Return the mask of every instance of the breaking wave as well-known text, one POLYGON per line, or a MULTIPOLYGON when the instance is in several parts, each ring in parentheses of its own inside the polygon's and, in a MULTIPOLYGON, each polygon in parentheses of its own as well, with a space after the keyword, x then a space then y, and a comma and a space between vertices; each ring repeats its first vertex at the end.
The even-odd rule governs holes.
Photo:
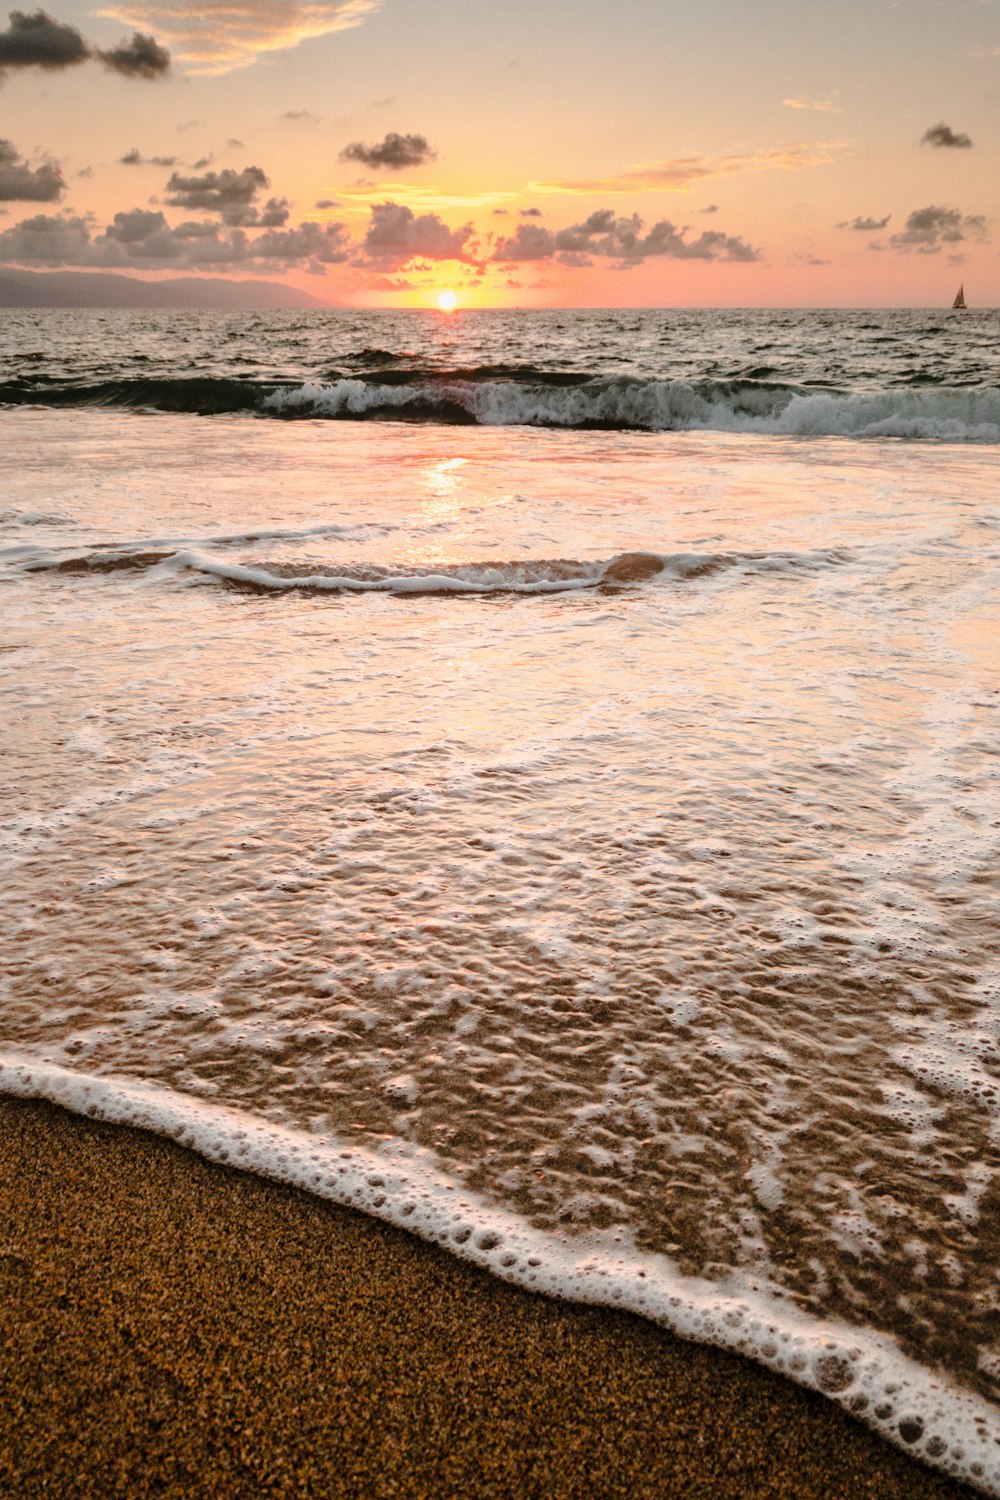
POLYGON ((135 573, 159 570, 164 576, 192 575, 246 592, 262 593, 439 595, 477 596, 507 594, 535 595, 587 590, 614 590, 658 579, 664 582, 685 582, 732 570, 756 574, 813 572, 851 560, 844 549, 826 549, 813 552, 622 552, 609 560, 529 559, 400 567, 359 564, 322 565, 268 560, 247 564, 193 550, 156 549, 147 545, 110 546, 66 555, 44 548, 8 549, 4 558, 24 572, 86 575, 135 573))
POLYGON ((87 384, 62 384, 40 377, 0 385, 0 405, 102 406, 203 415, 246 414, 282 419, 387 420, 441 424, 651 431, 704 430, 800 437, 931 439, 954 442, 1000 443, 1000 388, 927 388, 844 392, 759 380, 668 380, 591 376, 584 372, 540 370, 530 366, 490 365, 446 372, 396 367, 354 375, 331 371, 325 380, 301 384, 215 378, 108 380, 87 384))

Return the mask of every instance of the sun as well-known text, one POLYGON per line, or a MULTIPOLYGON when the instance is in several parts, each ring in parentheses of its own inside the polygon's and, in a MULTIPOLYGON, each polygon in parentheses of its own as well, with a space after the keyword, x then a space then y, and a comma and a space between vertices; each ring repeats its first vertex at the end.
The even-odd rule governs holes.
POLYGON ((456 308, 457 302, 457 298, 455 293, 451 291, 443 291, 438 294, 437 301, 437 305, 440 310, 444 312, 451 312, 456 308))

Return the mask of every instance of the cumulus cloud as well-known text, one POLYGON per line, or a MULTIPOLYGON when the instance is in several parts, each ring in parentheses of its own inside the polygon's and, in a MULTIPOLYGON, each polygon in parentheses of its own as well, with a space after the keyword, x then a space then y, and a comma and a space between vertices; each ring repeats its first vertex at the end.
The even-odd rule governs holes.
POLYGON ((57 164, 46 160, 34 168, 21 158, 17 148, 10 140, 0 139, 0 201, 19 201, 54 202, 60 198, 65 189, 65 185, 61 170, 57 164))
POLYGON ((255 202, 260 191, 270 187, 270 180, 264 171, 255 165, 237 171, 230 168, 187 177, 174 171, 167 183, 167 205, 219 214, 225 224, 231 227, 276 227, 285 224, 289 216, 288 199, 270 198, 261 210, 255 202))
POLYGON ((91 55, 90 47, 76 27, 56 21, 41 9, 34 13, 14 11, 9 14, 9 29, 0 33, 0 69, 35 66, 46 69, 60 69, 77 65, 88 60, 91 55))
POLYGON ((972 148, 973 142, 967 133, 953 131, 945 122, 940 122, 926 130, 921 138, 921 143, 937 148, 956 148, 963 149, 972 148))
POLYGON ((176 165, 177 158, 173 156, 157 156, 145 157, 134 146, 119 159, 119 164, 130 165, 151 165, 162 168, 169 168, 176 165))
POLYGON ((397 132, 389 132, 380 143, 369 145, 359 142, 350 143, 340 154, 341 160, 358 162, 373 170, 397 170, 420 166, 435 159, 437 154, 423 135, 417 134, 402 135, 397 132))
POLYGON ((87 268, 202 269, 216 267, 287 269, 295 266, 318 271, 324 266, 345 261, 350 253, 349 233, 343 224, 303 224, 291 230, 269 229, 252 239, 241 228, 227 229, 209 221, 189 221, 171 228, 160 210, 136 209, 118 213, 102 233, 94 235, 89 220, 75 215, 36 215, 0 234, 0 262, 27 265, 70 266, 87 268))
POLYGON ((151 36, 135 32, 132 37, 107 50, 93 48, 74 26, 56 21, 42 9, 32 13, 11 11, 9 29, 0 33, 0 78, 4 70, 12 68, 37 67, 49 70, 73 67, 95 58, 113 71, 127 77, 150 79, 163 77, 170 70, 170 53, 151 36))
POLYGON ((163 77, 170 71, 171 61, 169 50, 157 43, 152 35, 135 31, 130 39, 123 41, 112 49, 98 50, 95 54, 106 68, 125 77, 151 80, 163 77))
POLYGON ((932 205, 912 212, 907 218, 904 230, 890 237, 890 244, 898 249, 913 250, 922 254, 935 254, 945 245, 952 245, 970 238, 985 239, 987 230, 987 220, 983 215, 963 215, 955 209, 932 205))
POLYGON ((372 206, 370 221, 361 248, 364 259, 384 270, 400 269, 419 256, 430 261, 451 259, 468 260, 474 259, 468 244, 474 232, 471 222, 454 229, 448 227, 436 213, 417 215, 407 206, 390 201, 372 206))
POLYGON ((516 234, 500 241, 491 259, 505 265, 552 259, 569 266, 587 266, 596 258, 612 258, 626 267, 637 265, 649 257, 710 260, 751 261, 759 259, 759 252, 740 238, 717 231, 705 231, 695 239, 687 239, 688 230, 665 220, 657 222, 643 235, 644 222, 637 213, 627 217, 616 217, 612 209, 597 210, 580 223, 556 232, 535 224, 519 224, 516 234))
POLYGON ((822 142, 798 143, 753 152, 718 156, 685 157, 636 167, 615 176, 595 179, 580 179, 530 184, 530 190, 537 195, 563 194, 574 195, 631 193, 642 191, 685 191, 691 184, 702 180, 770 169, 794 171, 831 163, 845 148, 841 142, 822 142))
POLYGON ((880 220, 870 216, 856 216, 853 220, 841 221, 835 226, 839 229, 848 229, 861 232, 869 232, 881 230, 887 226, 892 216, 888 214, 880 220))
POLYGON ((243 0, 234 5, 231 0, 113 0, 101 13, 135 26, 148 27, 167 38, 180 58, 188 64, 191 71, 202 74, 219 74, 252 64, 261 57, 299 45, 303 41, 357 26, 380 5, 380 0, 243 0))

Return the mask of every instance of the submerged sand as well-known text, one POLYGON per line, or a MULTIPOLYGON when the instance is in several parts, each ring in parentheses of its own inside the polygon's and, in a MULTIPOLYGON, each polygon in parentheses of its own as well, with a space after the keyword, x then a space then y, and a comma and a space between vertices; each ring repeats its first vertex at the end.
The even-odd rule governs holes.
POLYGON ((509 1287, 397 1230, 286 1187, 211 1164, 166 1140, 81 1119, 42 1103, 0 1099, 0 1297, 4 1309, 0 1393, 0 1497, 33 1497, 368 1496, 629 1497, 786 1497, 790 1500, 941 1500, 973 1493, 885 1445, 830 1404, 731 1354, 687 1344, 628 1314, 549 1301, 509 1287))

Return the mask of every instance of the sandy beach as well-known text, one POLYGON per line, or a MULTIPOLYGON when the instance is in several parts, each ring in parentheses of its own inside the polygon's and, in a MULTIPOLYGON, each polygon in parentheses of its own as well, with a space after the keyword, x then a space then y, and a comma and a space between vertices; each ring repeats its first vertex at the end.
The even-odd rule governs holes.
POLYGON ((0 1493, 8 1500, 39 1496, 545 1496, 824 1497, 936 1500, 972 1492, 915 1464, 812 1395, 733 1356, 678 1341, 652 1326, 609 1310, 559 1304, 519 1292, 392 1228, 279 1185, 210 1164, 168 1141, 74 1117, 46 1104, 0 1100, 0 1294, 3 1298, 5 1355, 0 1374, 0 1493))

